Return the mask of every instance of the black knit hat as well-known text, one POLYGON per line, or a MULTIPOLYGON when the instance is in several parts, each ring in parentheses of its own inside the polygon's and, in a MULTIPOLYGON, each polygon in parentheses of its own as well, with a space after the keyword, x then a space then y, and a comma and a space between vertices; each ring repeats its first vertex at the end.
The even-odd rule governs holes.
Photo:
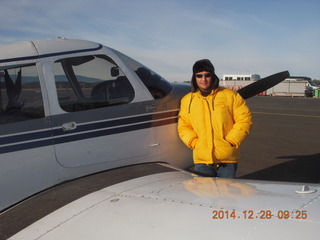
POLYGON ((210 61, 211 60, 205 59, 201 59, 203 60, 198 60, 193 66, 193 72, 194 74, 199 72, 206 71, 213 73, 215 72, 215 71, 214 67, 210 61))
POLYGON ((219 79, 217 75, 215 73, 215 69, 213 65, 210 60, 206 59, 203 59, 196 61, 194 65, 193 66, 193 73, 192 82, 193 92, 197 90, 198 87, 197 86, 195 79, 195 74, 199 72, 206 71, 211 72, 213 75, 213 84, 212 88, 214 89, 218 88, 219 84, 219 79))

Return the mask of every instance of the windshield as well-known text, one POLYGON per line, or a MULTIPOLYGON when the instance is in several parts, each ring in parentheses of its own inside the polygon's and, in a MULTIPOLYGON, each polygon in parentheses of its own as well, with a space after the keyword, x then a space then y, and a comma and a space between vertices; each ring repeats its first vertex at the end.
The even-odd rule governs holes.
POLYGON ((135 72, 150 92, 155 99, 161 98, 167 95, 172 91, 173 87, 169 82, 153 71, 147 67, 142 64, 123 54, 117 51, 116 52, 123 61, 127 63, 130 68, 135 72))
POLYGON ((311 86, 317 87, 320 86, 311 80, 309 81, 308 81, 311 86))

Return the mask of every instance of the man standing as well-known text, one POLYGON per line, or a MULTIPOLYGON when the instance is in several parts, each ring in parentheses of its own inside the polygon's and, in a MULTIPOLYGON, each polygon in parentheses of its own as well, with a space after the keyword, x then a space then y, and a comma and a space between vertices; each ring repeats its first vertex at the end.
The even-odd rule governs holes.
POLYGON ((178 132, 181 139, 189 148, 193 149, 194 171, 200 175, 205 176, 228 178, 235 178, 239 156, 239 147, 249 133, 252 124, 251 117, 251 113, 244 99, 237 93, 229 89, 219 87, 219 78, 216 76, 214 67, 208 59, 203 59, 198 61, 193 65, 192 86, 192 92, 184 96, 181 101, 178 124, 178 132))

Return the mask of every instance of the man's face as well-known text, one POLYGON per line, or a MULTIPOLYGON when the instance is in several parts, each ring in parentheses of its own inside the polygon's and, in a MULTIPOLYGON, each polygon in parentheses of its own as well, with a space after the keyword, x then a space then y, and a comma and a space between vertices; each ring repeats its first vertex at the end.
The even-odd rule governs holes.
POLYGON ((203 71, 195 74, 196 81, 198 88, 199 86, 200 91, 207 92, 211 91, 212 89, 213 78, 212 77, 212 73, 207 71, 203 71))

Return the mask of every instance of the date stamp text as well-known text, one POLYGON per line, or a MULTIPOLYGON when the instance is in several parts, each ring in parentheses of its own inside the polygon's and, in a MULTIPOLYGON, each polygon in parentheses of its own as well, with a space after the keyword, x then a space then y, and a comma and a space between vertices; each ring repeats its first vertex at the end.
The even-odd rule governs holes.
POLYGON ((264 219, 262 220, 275 219, 306 219, 308 218, 308 214, 306 210, 296 210, 292 211, 286 210, 279 210, 275 211, 269 210, 260 210, 256 211, 252 210, 239 211, 231 210, 216 210, 212 211, 212 219, 220 220, 223 219, 246 219, 250 220, 255 219, 264 219))

